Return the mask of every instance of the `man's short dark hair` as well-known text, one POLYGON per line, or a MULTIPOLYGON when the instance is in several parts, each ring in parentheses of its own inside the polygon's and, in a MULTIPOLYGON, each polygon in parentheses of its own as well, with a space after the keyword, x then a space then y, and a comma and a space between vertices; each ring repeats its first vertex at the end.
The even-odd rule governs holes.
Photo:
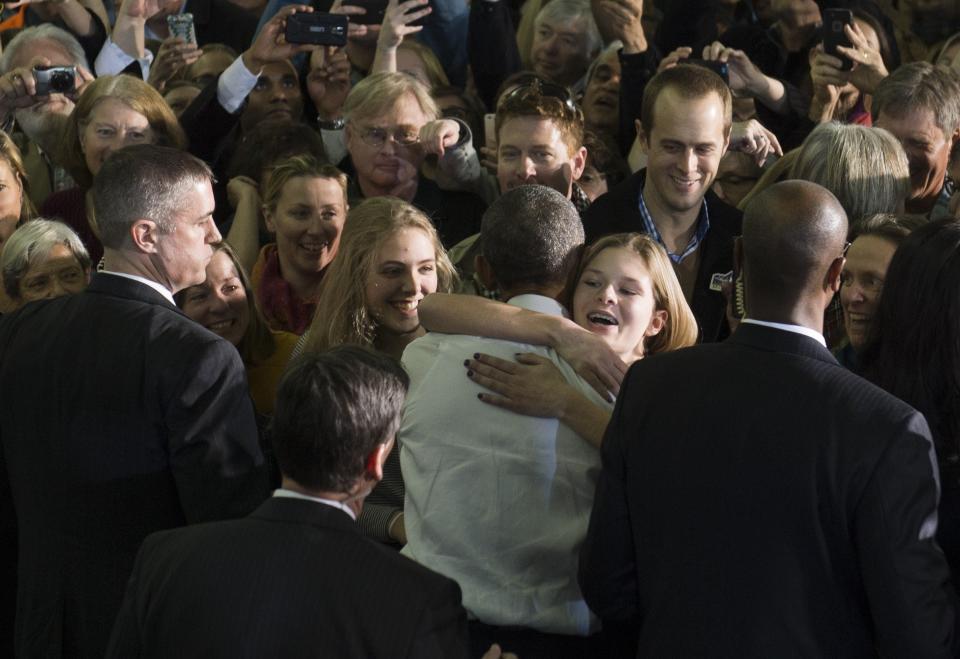
POLYGON ((94 179, 93 190, 94 215, 101 234, 101 242, 106 247, 120 250, 127 242, 130 228, 138 219, 149 219, 156 222, 162 233, 172 232, 184 198, 195 184, 213 181, 213 175, 209 167, 201 160, 179 149, 153 145, 136 145, 123 148, 110 155, 94 179))
POLYGON ((364 473, 368 457, 378 445, 393 438, 399 427, 401 410, 409 384, 408 376, 396 360, 368 348, 354 345, 342 345, 325 352, 303 354, 292 363, 279 385, 271 431, 275 453, 281 472, 304 488, 325 492, 348 492, 364 473))
POLYGON ((724 134, 728 136, 732 123, 732 96, 729 87, 719 75, 704 67, 692 64, 680 64, 662 71, 652 78, 645 88, 642 102, 640 119, 644 131, 649 137, 654 127, 654 111, 658 98, 667 89, 671 89, 684 100, 700 99, 715 93, 722 103, 724 113, 724 134))
POLYGON ((542 285, 564 282, 580 248, 584 242, 584 232, 582 222, 576 209, 566 197, 553 189, 542 185, 522 185, 501 195, 484 213, 481 228, 481 253, 489 264, 500 288, 507 289, 523 284, 542 285))

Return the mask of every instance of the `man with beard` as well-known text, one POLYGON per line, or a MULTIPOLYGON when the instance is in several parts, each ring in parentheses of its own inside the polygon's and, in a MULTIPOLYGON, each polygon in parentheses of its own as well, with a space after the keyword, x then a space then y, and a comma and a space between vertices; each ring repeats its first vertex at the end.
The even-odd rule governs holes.
POLYGON ((6 121, 5 126, 12 135, 21 151, 30 186, 30 198, 38 208, 50 194, 75 186, 68 173, 52 159, 62 124, 73 110, 74 102, 70 96, 56 93, 37 97, 32 68, 36 66, 77 66, 77 87, 89 80, 89 65, 80 44, 71 34, 51 24, 46 24, 24 29, 7 44, 0 61, 0 114, 6 121), (11 117, 20 131, 9 131, 11 117))

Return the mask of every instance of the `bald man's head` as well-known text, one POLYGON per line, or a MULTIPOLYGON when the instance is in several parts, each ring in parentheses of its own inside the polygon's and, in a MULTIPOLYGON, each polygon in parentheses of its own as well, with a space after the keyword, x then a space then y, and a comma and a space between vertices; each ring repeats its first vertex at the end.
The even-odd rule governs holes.
POLYGON ((813 295, 829 296, 830 278, 839 276, 839 269, 836 264, 842 255, 848 230, 846 213, 832 193, 820 186, 806 181, 791 180, 775 184, 755 197, 745 210, 743 219, 742 256, 747 310, 760 306, 795 304, 802 297, 813 295))

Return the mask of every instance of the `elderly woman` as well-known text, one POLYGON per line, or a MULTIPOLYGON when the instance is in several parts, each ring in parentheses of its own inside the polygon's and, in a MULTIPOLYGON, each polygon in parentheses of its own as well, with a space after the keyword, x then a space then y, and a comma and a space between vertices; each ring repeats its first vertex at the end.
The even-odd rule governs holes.
POLYGON ((16 309, 31 301, 81 292, 89 282, 91 261, 86 249, 76 233, 68 226, 60 222, 39 218, 28 222, 15 231, 6 242, 0 257, 0 272, 2 276, 4 289, 16 309))
POLYGON ((811 181, 828 189, 837 197, 847 214, 851 224, 868 215, 902 212, 910 189, 908 160, 898 140, 884 129, 834 123, 826 123, 815 128, 805 140, 790 171, 789 178, 811 181))
POLYGON ((426 86, 411 76, 401 73, 379 73, 362 80, 351 91, 344 106, 348 156, 339 166, 352 178, 349 190, 350 204, 354 205, 368 197, 395 196, 414 205, 431 217, 444 245, 448 246, 478 232, 485 203, 477 196, 469 192, 442 190, 436 181, 423 174, 421 168, 427 157, 437 156, 440 174, 462 181, 475 180, 479 175, 479 165, 469 143, 471 137, 465 123, 451 120, 439 120, 440 113, 426 86))
POLYGON ((77 187, 53 194, 43 203, 42 215, 61 218, 76 231, 88 248, 92 259, 97 262, 103 254, 88 192, 94 177, 108 156, 114 151, 128 145, 145 143, 185 148, 186 138, 173 112, 158 92, 142 80, 126 75, 100 77, 85 88, 67 122, 62 139, 60 159, 77 183, 77 187))
MULTIPOLYGON (((810 133, 799 150, 788 178, 806 180, 819 184, 834 194, 846 212, 852 226, 865 217, 882 213, 902 213, 910 190, 909 166, 906 155, 898 140, 884 129, 832 122, 820 125, 810 133)), ((844 323, 839 299, 835 299, 826 312, 824 326, 824 333, 830 348, 837 348, 845 336, 844 323)))

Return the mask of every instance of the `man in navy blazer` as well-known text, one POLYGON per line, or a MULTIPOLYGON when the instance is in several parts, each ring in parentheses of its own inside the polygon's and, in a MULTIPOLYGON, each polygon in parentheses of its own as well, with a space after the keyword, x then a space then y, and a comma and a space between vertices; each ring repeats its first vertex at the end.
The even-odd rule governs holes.
MULTIPOLYGON (((457 659, 467 656, 467 624, 458 584, 365 537, 355 522, 365 498, 382 476, 384 460, 393 446, 409 378, 397 361, 367 348, 345 345, 323 353, 304 355, 293 363, 279 386, 272 430, 274 449, 283 475, 282 488, 246 519, 205 524, 154 534, 146 539, 135 565, 107 654, 109 658, 146 657, 354 657, 368 659, 457 659)), ((485 658, 499 657, 499 651, 492 648, 485 658)))
POLYGON ((210 169, 198 159, 174 149, 145 145, 118 150, 103 165, 93 187, 95 216, 105 250, 104 267, 82 294, 31 303, 0 322, 0 498, 12 499, 17 519, 19 558, 15 639, 17 656, 102 657, 138 547, 148 533, 189 523, 245 515, 266 497, 265 471, 243 364, 235 347, 187 318, 173 303, 173 293, 205 280, 205 268, 220 237, 212 221, 213 201, 210 169))
POLYGON ((605 621, 632 624, 640 657, 888 657, 919 658, 957 656, 956 610, 946 562, 935 540, 938 487, 934 452, 927 424, 917 411, 839 366, 823 343, 823 311, 840 286, 847 231, 846 214, 831 193, 811 183, 790 180, 771 187, 748 206, 738 249, 745 283, 747 317, 727 342, 698 346, 638 362, 626 376, 602 448, 602 469, 586 542, 581 550, 579 582, 589 606, 605 621))

